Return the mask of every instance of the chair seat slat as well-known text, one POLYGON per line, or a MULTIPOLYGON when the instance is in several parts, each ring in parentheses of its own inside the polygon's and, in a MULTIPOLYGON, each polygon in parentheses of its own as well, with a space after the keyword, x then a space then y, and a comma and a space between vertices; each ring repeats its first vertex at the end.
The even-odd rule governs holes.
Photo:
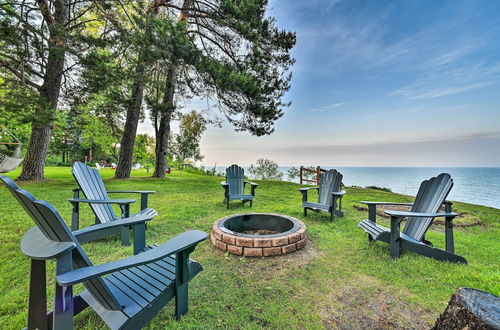
POLYGON ((131 272, 128 268, 124 270, 120 271, 120 274, 127 277, 127 278, 141 286, 142 288, 151 294, 155 296, 157 296, 161 293, 161 289, 156 288, 155 286, 151 284, 149 280, 142 277, 140 277, 131 272))
POLYGON ((123 312, 130 318, 132 317, 143 309, 143 307, 127 295, 115 285, 108 279, 104 277, 104 282, 108 285, 111 291, 116 297, 120 303, 123 309, 123 312))
POLYGON ((133 292, 135 296, 141 297, 149 303, 151 303, 155 298, 155 294, 150 292, 145 288, 147 287, 143 282, 145 281, 140 281, 136 282, 127 277, 121 272, 116 272, 108 276, 109 279, 116 282, 118 281, 125 285, 128 288, 129 292, 133 292), (140 285, 144 284, 144 286, 140 285))

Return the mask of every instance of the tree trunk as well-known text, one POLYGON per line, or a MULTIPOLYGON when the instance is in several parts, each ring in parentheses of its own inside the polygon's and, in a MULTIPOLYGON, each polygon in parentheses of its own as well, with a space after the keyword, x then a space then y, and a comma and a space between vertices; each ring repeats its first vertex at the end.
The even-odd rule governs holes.
POLYGON ((17 179, 22 181, 31 180, 44 180, 44 169, 52 128, 52 124, 57 108, 60 92, 65 61, 65 33, 64 29, 68 19, 68 4, 69 0, 56 0, 54 3, 54 23, 49 25, 50 37, 48 43, 48 58, 42 85, 39 91, 40 95, 48 103, 36 111, 35 118, 43 118, 38 122, 33 122, 31 135, 21 174, 17 179))
MULTIPOLYGON (((155 169, 153 177, 164 178, 167 167, 168 145, 168 138, 170 131, 170 124, 175 107, 174 104, 174 96, 177 78, 178 65, 174 63, 169 66, 167 73, 167 78, 165 86, 165 90, 162 109, 159 114, 160 118, 160 124, 157 130, 155 126, 156 136, 156 152, 155 169)), ((179 21, 185 21, 187 18, 184 10, 192 6, 194 0, 184 0, 181 12, 179 17, 179 21)))
POLYGON ((164 178, 165 176, 167 165, 168 136, 170 131, 171 112, 170 114, 164 114, 170 118, 162 116, 160 119, 160 123, 156 138, 156 150, 155 169, 152 177, 160 178, 164 178))
POLYGON ((167 74, 167 78, 164 97, 162 102, 164 106, 159 114, 160 118, 160 123, 159 127, 156 131, 156 151, 155 170, 152 177, 160 178, 164 178, 167 167, 168 143, 168 138, 170 131, 170 123, 172 119, 172 115, 175 109, 174 102, 174 94, 177 77, 177 66, 173 64, 168 69, 167 74))
POLYGON ((144 78, 145 68, 144 64, 138 64, 136 71, 136 79, 132 90, 131 101, 127 111, 127 115, 123 135, 121 140, 119 157, 118 162, 118 166, 115 173, 115 178, 120 179, 129 178, 131 173, 133 154, 137 129, 139 121, 144 89, 144 78))
POLYGON ((436 321, 433 330, 452 329, 500 329, 500 299, 496 296, 486 292, 469 288, 459 288, 451 298, 446 309, 436 321))

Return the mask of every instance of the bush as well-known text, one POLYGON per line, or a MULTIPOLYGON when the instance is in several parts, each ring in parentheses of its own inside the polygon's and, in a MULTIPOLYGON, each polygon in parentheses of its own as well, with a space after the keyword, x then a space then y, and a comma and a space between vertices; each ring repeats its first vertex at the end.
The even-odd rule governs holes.
POLYGON ((199 174, 204 175, 206 174, 204 168, 197 168, 193 166, 194 167, 188 166, 187 165, 184 169, 185 172, 195 174, 199 174))
POLYGON ((387 192, 391 192, 393 191, 389 188, 384 187, 372 186, 366 186, 367 189, 371 189, 383 191, 387 192))
POLYGON ((256 165, 251 165, 247 171, 255 178, 262 180, 282 180, 284 174, 280 172, 278 164, 270 160, 261 158, 257 160, 256 165))

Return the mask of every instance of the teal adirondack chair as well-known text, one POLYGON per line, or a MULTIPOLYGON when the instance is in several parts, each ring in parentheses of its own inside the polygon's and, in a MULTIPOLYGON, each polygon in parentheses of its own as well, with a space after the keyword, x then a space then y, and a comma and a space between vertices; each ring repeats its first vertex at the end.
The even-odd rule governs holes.
MULTIPOLYGON (((188 311, 188 282, 202 270, 200 264, 188 258, 198 243, 206 239, 207 235, 200 231, 194 230, 178 235, 160 246, 152 245, 143 248, 139 254, 121 260, 99 265, 93 265, 80 245, 79 241, 67 226, 55 208, 46 201, 38 200, 28 192, 13 185, 11 180, 5 176, 0 176, 1 181, 5 184, 32 218, 36 225, 25 234, 21 242, 21 251, 31 259, 31 263, 28 320, 28 329, 73 329, 73 317, 90 306, 111 329, 141 329, 175 296, 176 315, 178 319, 188 311), (54 311, 47 313, 46 272, 46 260, 56 260, 54 311), (86 288, 78 295, 73 294, 73 286, 81 283, 86 288)), ((134 226, 134 236, 138 227, 144 229, 146 219, 135 218, 135 220, 127 220, 127 225, 134 226)), ((105 224, 111 226, 121 226, 115 223, 105 224)), ((140 234, 136 240, 141 241, 140 234)))
POLYGON ((461 263, 467 263, 466 259, 454 253, 453 224, 453 220, 458 214, 452 212, 451 207, 452 203, 446 200, 447 197, 453 186, 453 181, 450 175, 446 173, 442 173, 436 177, 423 181, 416 196, 414 203, 368 202, 370 201, 363 201, 361 202, 368 205, 368 219, 361 221, 358 226, 366 232, 370 241, 377 240, 390 244, 390 255, 394 258, 399 258, 401 249, 410 251, 439 260, 461 263), (446 251, 433 247, 431 243, 424 238, 435 217, 445 217, 445 229, 446 251), (382 226, 376 223, 376 209, 377 205, 403 205, 412 206, 411 212, 393 211, 386 211, 385 213, 391 216, 391 225, 390 229, 382 226), (406 224, 402 232, 400 230, 401 221, 406 218, 406 224), (439 209, 444 203, 445 207, 445 212, 440 214, 439 209))
POLYGON ((255 190, 258 184, 245 180, 244 169, 234 164, 226 169, 226 181, 220 183, 224 189, 225 195, 224 201, 229 209, 229 202, 233 200, 242 200, 244 204, 246 202, 250 202, 250 207, 252 207, 255 194, 255 190), (251 184, 251 189, 250 194, 245 194, 244 191, 246 184, 251 184))
MULTIPOLYGON (((148 195, 156 193, 153 191, 137 191, 133 190, 117 191, 107 191, 98 170, 86 165, 81 162, 75 162, 72 169, 72 173, 79 187, 74 189, 74 197, 69 200, 73 206, 72 224, 70 228, 74 231, 79 230, 79 215, 80 203, 88 203, 95 215, 95 222, 103 224, 117 221, 121 221, 139 216, 149 216, 151 219, 159 214, 153 209, 148 207, 148 195), (134 214, 130 214, 130 205, 135 202, 135 199, 110 199, 107 193, 136 193, 141 195, 141 210, 134 214), (121 212, 121 217, 117 216, 112 208, 112 204, 119 205, 121 212), (85 199, 81 199, 79 195, 80 190, 84 193, 85 199)), ((130 245, 130 231, 128 226, 116 227, 107 231, 99 231, 85 237, 86 240, 93 240, 111 235, 120 232, 123 245, 130 245)))
POLYGON ((304 210, 304 216, 307 216, 307 210, 309 209, 318 212, 322 210, 325 211, 330 212, 332 222, 335 215, 341 217, 343 216, 342 207, 342 198, 345 193, 345 190, 340 191, 343 177, 341 173, 336 170, 330 170, 321 174, 319 186, 317 187, 300 188, 299 190, 302 194, 302 206, 304 210), (307 196, 308 191, 313 189, 318 191, 318 202, 309 202, 307 196))

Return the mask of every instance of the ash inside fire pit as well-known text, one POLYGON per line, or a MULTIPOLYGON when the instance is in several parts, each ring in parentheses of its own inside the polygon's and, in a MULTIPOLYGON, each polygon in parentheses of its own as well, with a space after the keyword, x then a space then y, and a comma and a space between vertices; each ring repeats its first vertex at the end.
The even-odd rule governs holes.
POLYGON ((295 218, 284 215, 264 213, 248 213, 229 216, 218 220, 214 223, 211 238, 213 244, 218 248, 224 251, 239 255, 252 256, 271 256, 289 253, 301 248, 306 244, 306 228, 303 222, 295 218))

